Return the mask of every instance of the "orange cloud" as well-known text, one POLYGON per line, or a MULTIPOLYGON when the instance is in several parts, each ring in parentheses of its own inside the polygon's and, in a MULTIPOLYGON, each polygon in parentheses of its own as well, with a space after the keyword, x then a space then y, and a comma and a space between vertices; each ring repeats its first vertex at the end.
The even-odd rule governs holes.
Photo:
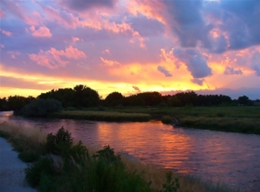
POLYGON ((147 17, 148 18, 155 19, 160 22, 164 24, 166 24, 166 22, 164 18, 160 12, 162 11, 160 10, 165 10, 165 6, 162 2, 158 1, 144 0, 130 0, 132 1, 128 1, 127 8, 129 12, 135 16, 138 16, 138 14, 141 14, 147 17), (156 10, 155 8, 156 6, 156 10))
POLYGON ((52 35, 50 32, 50 31, 47 27, 43 26, 41 26, 37 29, 36 30, 34 26, 31 26, 29 29, 33 36, 38 37, 51 37, 52 35))
POLYGON ((68 64, 68 60, 65 61, 60 57, 64 57, 68 59, 74 59, 87 58, 86 54, 82 51, 78 50, 78 49, 71 46, 70 46, 63 50, 58 50, 54 48, 49 49, 51 50, 46 51, 40 50, 41 51, 37 54, 29 54, 29 58, 33 61, 40 65, 45 66, 52 69, 54 68, 58 68, 59 66, 63 66, 67 64, 68 64))

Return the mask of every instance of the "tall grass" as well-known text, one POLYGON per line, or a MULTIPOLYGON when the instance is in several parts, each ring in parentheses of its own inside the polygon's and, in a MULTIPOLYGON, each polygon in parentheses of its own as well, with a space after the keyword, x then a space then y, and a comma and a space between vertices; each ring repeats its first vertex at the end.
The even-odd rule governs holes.
POLYGON ((233 191, 220 184, 216 186, 214 184, 201 182, 201 180, 190 176, 172 172, 163 168, 148 164, 142 164, 134 157, 126 153, 116 153, 109 146, 94 151, 91 148, 83 146, 81 142, 73 141, 68 131, 61 129, 55 134, 47 134, 35 128, 34 130, 22 127, 18 127, 5 123, 0 123, 0 135, 8 138, 10 142, 18 143, 23 152, 28 151, 37 151, 42 157, 26 169, 26 177, 31 186, 36 187, 40 191, 117 191, 132 191, 143 191, 178 192, 182 191, 193 192, 198 191, 203 192, 209 191, 218 192, 233 191), (49 155, 49 153, 57 155, 49 155))
POLYGON ((61 112, 53 113, 49 115, 49 117, 60 118, 79 119, 93 120, 102 121, 132 121, 143 122, 148 121, 151 119, 151 115, 147 114, 139 113, 127 113, 121 112, 103 111, 63 111, 61 112))

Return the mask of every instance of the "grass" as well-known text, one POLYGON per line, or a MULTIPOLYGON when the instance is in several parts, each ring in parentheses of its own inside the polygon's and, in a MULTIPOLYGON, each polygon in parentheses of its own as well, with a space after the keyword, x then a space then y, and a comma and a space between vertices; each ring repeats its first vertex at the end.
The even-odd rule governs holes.
POLYGON ((197 107, 188 106, 184 107, 157 107, 159 108, 151 107, 132 107, 110 108, 103 108, 104 111, 99 111, 99 108, 93 108, 82 110, 74 110, 64 111, 52 114, 50 114, 50 117, 60 118, 83 119, 101 121, 114 121, 118 122, 127 121, 135 121, 139 122, 148 121, 152 119, 157 119, 161 120, 164 124, 172 124, 185 127, 223 131, 230 132, 252 133, 256 134, 260 134, 260 107, 254 106, 230 106, 208 107, 197 107))
MULTIPOLYGON (((148 164, 141 164, 137 159, 126 153, 116 153, 108 146, 98 150, 94 151, 88 147, 86 147, 80 142, 73 141, 69 133, 65 129, 61 129, 55 134, 45 134, 37 129, 34 130, 22 127, 18 127, 5 123, 0 123, 0 135, 8 139, 15 147, 18 142, 24 153, 28 151, 38 151, 41 156, 37 161, 29 166, 26 170, 26 180, 32 187, 36 187, 40 191, 114 191, 118 192, 122 191, 126 192, 130 191, 173 192, 182 191, 193 192, 198 191, 202 192, 210 191, 212 192, 216 191, 223 192, 234 191, 227 188, 223 185, 215 185, 211 183, 206 183, 197 178, 168 171, 168 170, 148 164), (58 155, 54 157, 50 153, 58 155), (40 136, 41 133, 45 138, 40 136), (27 147, 30 143, 30 148, 27 147)), ((30 156, 30 153, 25 156, 30 156)))
POLYGON ((147 114, 139 113, 128 113, 122 112, 102 111, 81 111, 77 110, 75 111, 63 111, 55 113, 50 114, 50 116, 48 117, 71 119, 83 119, 101 121, 120 121, 118 122, 126 121, 130 121, 143 122, 148 121, 151 119, 151 115, 147 114))

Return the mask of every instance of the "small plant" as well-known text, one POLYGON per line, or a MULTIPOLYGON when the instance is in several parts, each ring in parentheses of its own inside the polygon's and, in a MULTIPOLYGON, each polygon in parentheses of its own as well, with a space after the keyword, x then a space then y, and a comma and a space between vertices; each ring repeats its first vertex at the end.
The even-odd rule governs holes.
POLYGON ((18 155, 18 158, 22 160, 24 162, 30 163, 35 161, 39 159, 39 154, 36 153, 31 151, 22 151, 24 152, 20 152, 18 155))
POLYGON ((49 152, 59 155, 64 155, 68 152, 71 147, 73 143, 73 140, 70 133, 62 127, 61 127, 55 135, 54 135, 51 133, 47 135, 46 149, 48 153, 49 152))
POLYGON ((161 120, 163 122, 161 123, 168 124, 173 124, 173 119, 169 116, 163 116, 161 120))
POLYGON ((177 192, 180 187, 179 182, 179 181, 176 177, 173 181, 172 174, 171 172, 167 172, 166 176, 167 180, 168 181, 164 184, 163 185, 163 191, 160 192, 177 192))
POLYGON ((114 150, 110 148, 109 144, 108 146, 105 146, 104 149, 97 151, 95 155, 93 157, 98 159, 99 160, 103 160, 109 164, 116 163, 120 162, 121 158, 120 160, 120 156, 116 156, 114 153, 114 150))
POLYGON ((54 165, 53 160, 48 158, 43 158, 41 159, 35 163, 29 166, 29 167, 25 169, 26 176, 26 180, 29 184, 30 186, 35 187, 39 185, 44 175, 55 175, 58 173, 55 166, 54 165))

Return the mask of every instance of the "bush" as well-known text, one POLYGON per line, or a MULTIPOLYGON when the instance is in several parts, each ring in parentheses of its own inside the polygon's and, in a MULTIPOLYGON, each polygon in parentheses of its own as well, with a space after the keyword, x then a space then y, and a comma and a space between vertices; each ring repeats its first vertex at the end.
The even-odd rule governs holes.
POLYGON ((62 110, 62 106, 60 102, 54 99, 45 99, 47 100, 41 99, 36 99, 24 107, 23 107, 21 111, 21 115, 23 115, 29 117, 45 117, 50 113, 56 112, 62 110))
POLYGON ((72 146, 73 142, 73 140, 70 133, 62 127, 62 129, 61 127, 55 135, 54 135, 51 133, 47 135, 46 150, 48 152, 50 152, 59 155, 66 155, 69 151, 72 146))
POLYGON ((173 124, 173 120, 172 117, 168 116, 163 116, 161 120, 163 122, 161 123, 168 124, 173 124))
POLYGON ((25 152, 21 152, 18 154, 18 158, 22 160, 23 162, 27 162, 28 163, 33 162, 39 159, 39 154, 36 153, 31 151, 23 151, 25 152))
POLYGON ((58 173, 52 159, 47 158, 43 158, 31 165, 27 168, 25 170, 26 176, 26 180, 29 184, 30 186, 34 187, 39 186, 40 182, 41 184, 42 179, 48 175, 55 175, 58 173))

